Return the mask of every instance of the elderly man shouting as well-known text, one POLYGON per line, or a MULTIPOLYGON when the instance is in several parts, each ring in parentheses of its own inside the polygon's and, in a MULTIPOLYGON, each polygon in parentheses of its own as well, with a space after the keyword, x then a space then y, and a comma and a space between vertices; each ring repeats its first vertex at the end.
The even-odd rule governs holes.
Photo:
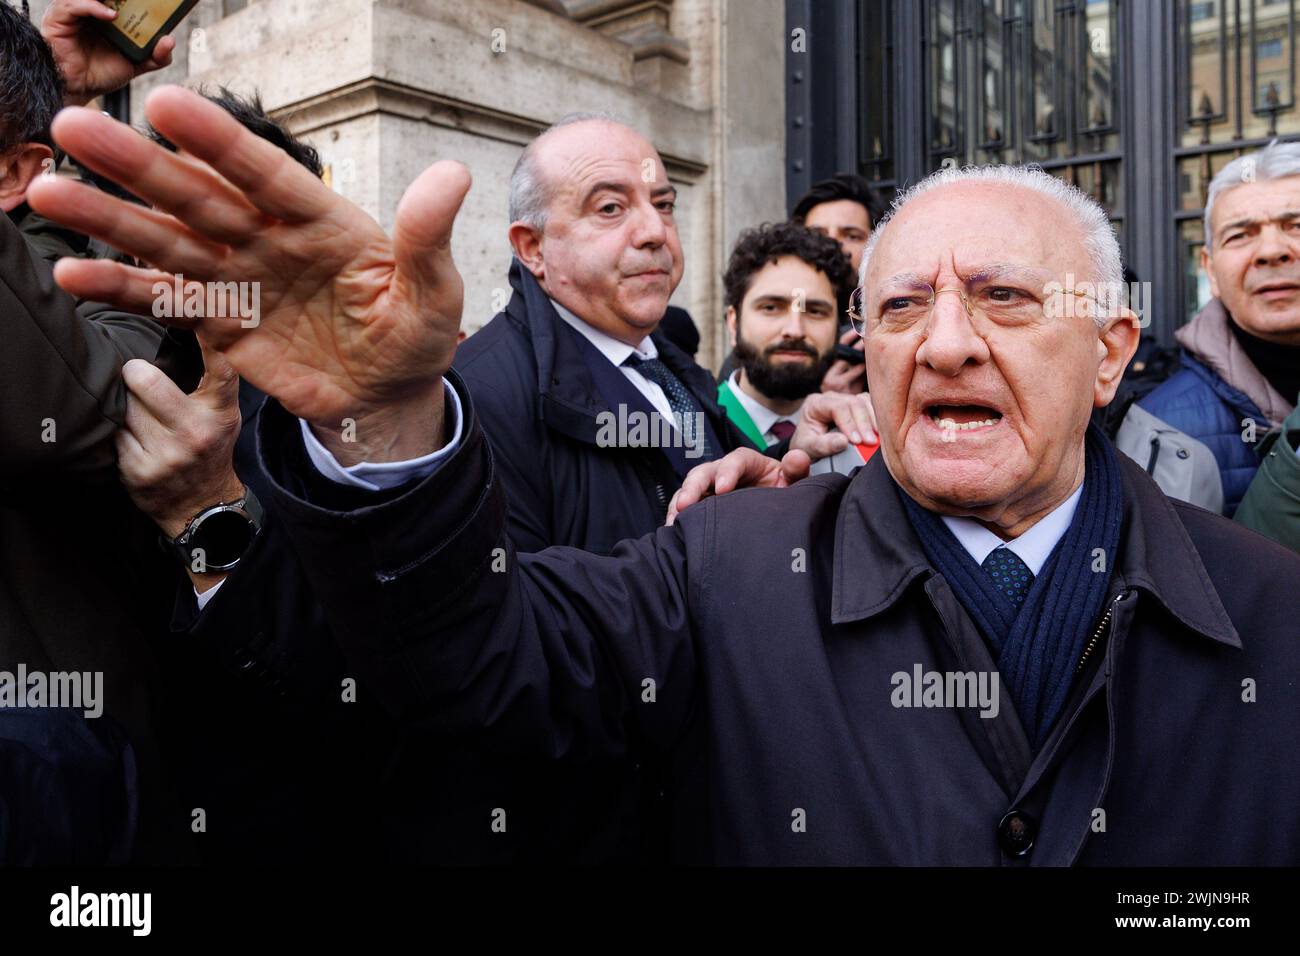
MULTIPOLYGON (((281 401, 264 412, 260 448, 285 522, 347 654, 388 708, 414 730, 486 741, 539 756, 641 753, 669 758, 674 858, 730 864, 1294 864, 1300 861, 1300 671, 1292 612, 1274 597, 1300 586, 1300 558, 1212 514, 1168 500, 1138 466, 1121 460, 1087 423, 1090 408, 1109 401, 1138 336, 1131 314, 1096 317, 1055 300, 1118 278, 1117 246, 1100 209, 1041 172, 1000 168, 933 177, 904 195, 866 257, 862 321, 883 451, 855 473, 714 498, 684 511, 675 524, 600 556, 564 547, 517 555, 506 532, 501 488, 465 382, 450 370, 461 299, 446 240, 468 177, 455 165, 433 166, 406 193, 391 245, 374 223, 190 96, 164 89, 149 100, 149 119, 189 156, 166 157, 92 113, 63 116, 54 128, 61 145, 102 172, 134 177, 134 190, 185 221, 133 209, 56 182, 39 184, 32 203, 170 270, 259 278, 266 307, 258 329, 202 318, 198 328, 247 377, 281 401), (346 488, 321 473, 336 467, 385 472, 401 484, 383 493, 346 488), (335 460, 303 451, 305 427, 335 460), (356 421, 356 443, 340 439, 340 417, 356 421)), ((74 262, 58 274, 69 287, 132 302, 157 272, 74 262)))

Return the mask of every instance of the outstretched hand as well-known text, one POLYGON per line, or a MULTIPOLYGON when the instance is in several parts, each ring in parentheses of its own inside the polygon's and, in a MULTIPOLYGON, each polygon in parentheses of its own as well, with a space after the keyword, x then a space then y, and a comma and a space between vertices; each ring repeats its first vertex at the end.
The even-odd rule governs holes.
POLYGON ((185 309, 170 308, 169 323, 193 328, 244 377, 307 422, 343 463, 410 458, 442 445, 442 376, 451 364, 459 329, 464 288, 449 251, 453 222, 471 183, 466 168, 449 160, 431 165, 408 188, 399 205, 392 239, 375 221, 273 145, 251 133, 218 106, 180 87, 161 87, 150 95, 144 111, 152 125, 183 152, 173 153, 104 115, 78 107, 63 110, 52 125, 55 141, 80 162, 150 203, 153 209, 133 204, 68 179, 43 177, 29 189, 28 200, 36 211, 138 258, 143 268, 107 260, 63 259, 54 270, 58 283, 72 294, 155 316, 161 300, 173 298, 173 273, 186 281, 250 283, 260 311, 252 324, 236 315, 184 316, 185 309), (345 418, 354 422, 350 441, 341 441, 345 418))

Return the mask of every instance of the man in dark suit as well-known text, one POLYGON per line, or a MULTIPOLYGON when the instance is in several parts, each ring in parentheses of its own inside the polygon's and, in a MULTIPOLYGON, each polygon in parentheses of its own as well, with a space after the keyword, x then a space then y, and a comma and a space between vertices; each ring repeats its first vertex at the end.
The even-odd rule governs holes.
POLYGON ((512 176, 509 238, 515 254, 508 278, 514 293, 505 310, 457 349, 456 368, 483 397, 480 410, 504 479, 512 489, 509 517, 519 548, 530 551, 560 543, 604 553, 623 537, 645 533, 663 523, 669 501, 690 467, 748 443, 717 404, 711 377, 657 330, 684 269, 675 219, 676 193, 653 146, 629 127, 599 115, 579 114, 563 119, 524 149, 512 176))
MULTIPOLYGON (((558 543, 605 554, 621 539, 646 533, 663 524, 671 498, 692 466, 748 444, 718 404, 711 376, 658 330, 685 267, 675 219, 676 193, 653 145, 627 126, 598 114, 577 114, 562 119, 526 147, 511 176, 509 239, 515 255, 507 277, 513 294, 505 309, 457 349, 455 367, 482 398, 479 409, 502 481, 511 489, 507 517, 520 551, 538 551, 558 543)), ((663 846, 642 809, 660 804, 656 770, 621 759, 579 760, 562 769, 539 767, 523 777, 556 777, 526 799, 550 803, 544 816, 558 822, 543 855, 587 861, 639 858, 638 845, 663 846)))

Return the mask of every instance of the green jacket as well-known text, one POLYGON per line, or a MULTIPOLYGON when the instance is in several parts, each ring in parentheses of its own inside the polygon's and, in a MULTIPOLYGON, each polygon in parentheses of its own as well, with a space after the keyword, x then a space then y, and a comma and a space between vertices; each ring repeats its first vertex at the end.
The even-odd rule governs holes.
POLYGON ((165 340, 163 328, 150 317, 126 313, 102 304, 76 301, 53 281, 52 265, 59 257, 95 255, 93 243, 37 216, 24 206, 0 217, 0 439, 0 661, 0 670, 99 672, 102 676, 103 719, 95 726, 125 742, 123 764, 139 770, 139 806, 105 807, 105 818, 89 828, 108 845, 83 841, 72 856, 60 856, 60 847, 42 846, 42 862, 124 862, 173 863, 190 859, 188 826, 170 805, 155 743, 149 687, 156 669, 148 637, 166 633, 179 571, 157 546, 157 529, 135 509, 117 480, 115 433, 125 414, 127 393, 119 371, 133 357, 155 361, 165 340))
POLYGON ((1300 443, 1300 406, 1284 420, 1280 429, 1271 430, 1260 443, 1261 464, 1234 516, 1234 520, 1296 551, 1300 551, 1300 457, 1295 452, 1300 443))

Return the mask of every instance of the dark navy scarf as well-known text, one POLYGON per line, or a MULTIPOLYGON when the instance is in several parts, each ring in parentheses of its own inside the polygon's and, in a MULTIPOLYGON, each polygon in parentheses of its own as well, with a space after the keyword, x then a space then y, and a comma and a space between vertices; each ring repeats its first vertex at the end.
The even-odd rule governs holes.
POLYGON ((994 658, 1032 745, 1038 750, 1065 703, 1079 658, 1100 617, 1118 547, 1123 514, 1123 495, 1119 466, 1112 446, 1094 425, 1089 427, 1085 441, 1085 475, 1081 496, 1071 524, 1041 568, 1019 612, 949 530, 940 517, 922 508, 899 488, 899 494, 929 560, 946 581, 994 651, 994 658), (1102 561, 1094 551, 1101 549, 1102 561))

